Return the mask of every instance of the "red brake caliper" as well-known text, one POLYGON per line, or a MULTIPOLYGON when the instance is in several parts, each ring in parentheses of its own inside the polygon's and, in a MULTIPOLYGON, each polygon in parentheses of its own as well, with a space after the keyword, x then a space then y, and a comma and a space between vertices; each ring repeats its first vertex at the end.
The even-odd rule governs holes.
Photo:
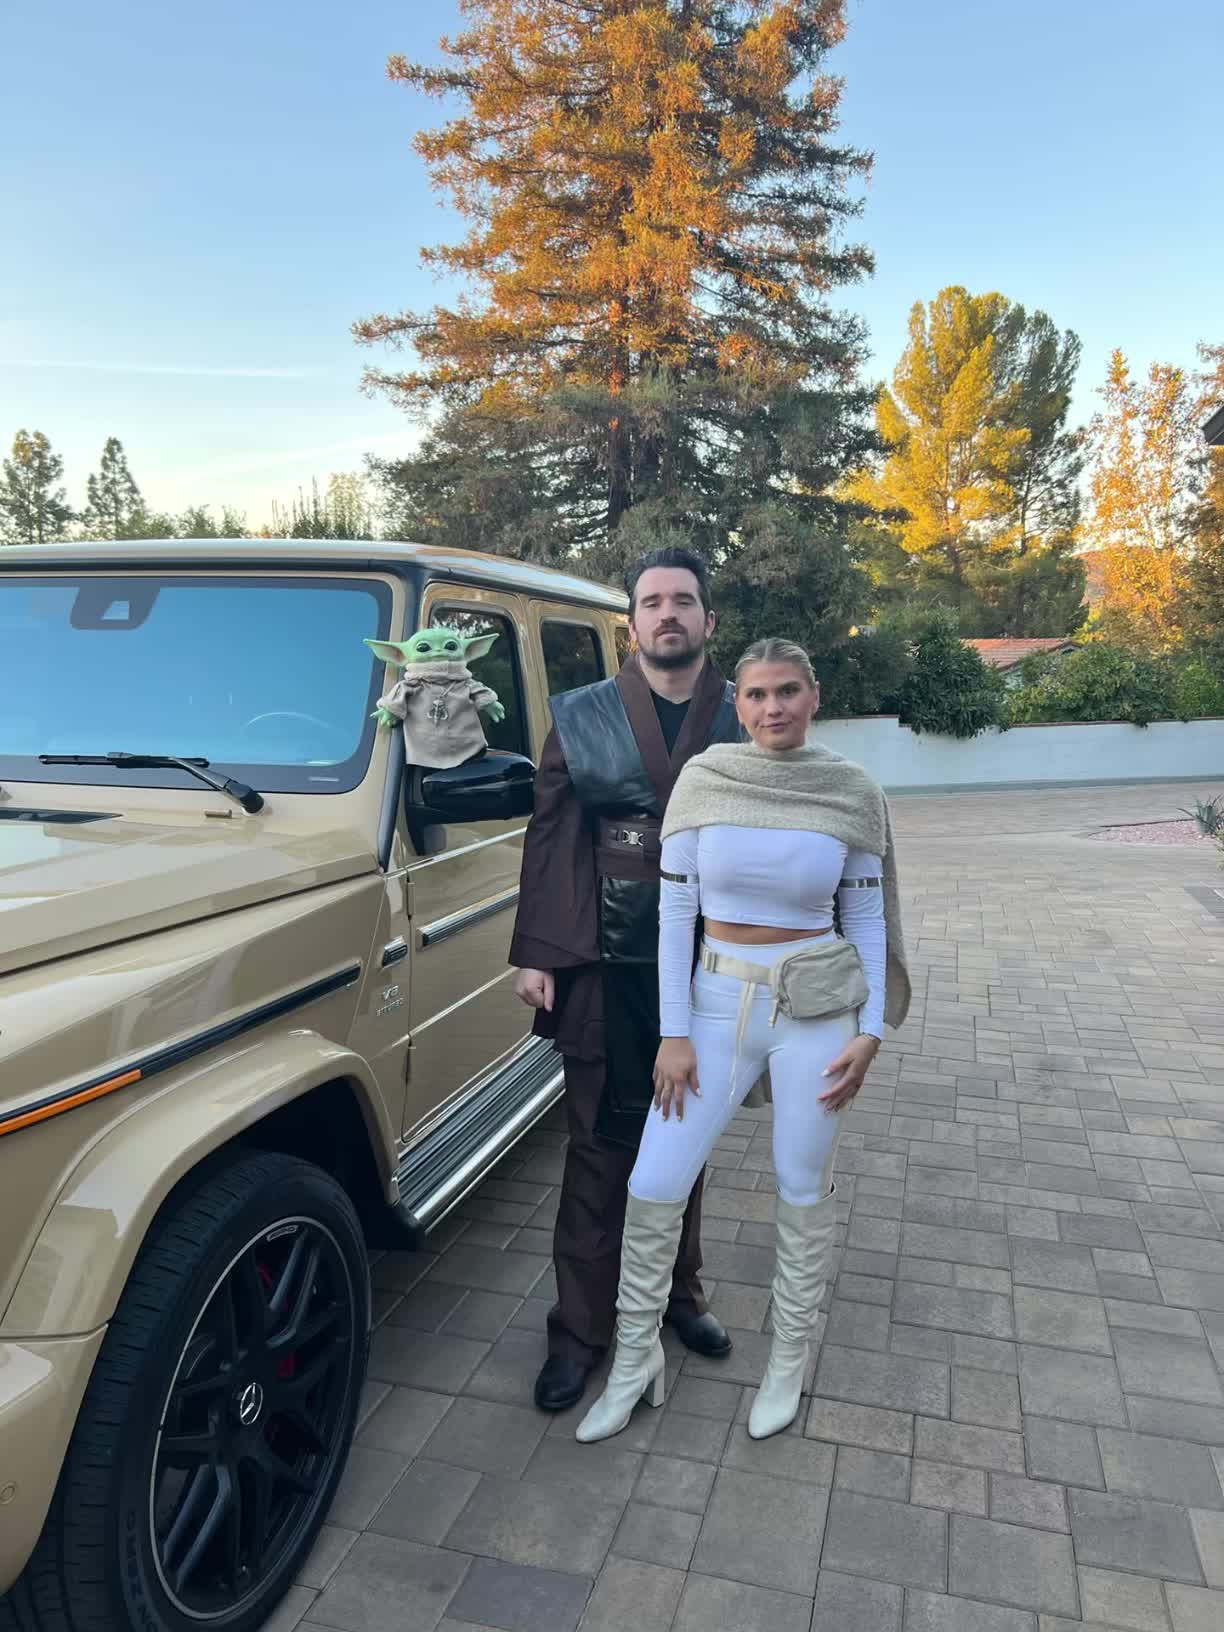
MULTIPOLYGON (((277 1364, 276 1374, 279 1380, 292 1380, 296 1374, 296 1351, 289 1351, 277 1364)), ((270 1291, 273 1285, 272 1276, 265 1265, 257 1258, 256 1263, 257 1272, 265 1288, 270 1291)))

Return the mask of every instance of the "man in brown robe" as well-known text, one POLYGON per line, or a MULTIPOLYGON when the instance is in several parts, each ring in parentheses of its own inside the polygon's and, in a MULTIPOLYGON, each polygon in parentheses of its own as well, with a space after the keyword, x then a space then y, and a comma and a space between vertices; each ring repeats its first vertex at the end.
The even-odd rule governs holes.
MULTIPOLYGON (((589 1374, 612 1340, 627 1185, 652 1093, 652 1071, 659 1040, 657 976, 659 827, 672 787, 685 761, 714 742, 739 739, 731 690, 704 651, 713 627, 705 564, 685 550, 668 549, 643 558, 630 578, 630 630, 638 650, 616 678, 553 698, 553 724, 537 771, 534 813, 525 837, 520 899, 509 961, 519 969, 516 991, 536 1011, 535 1034, 552 1039, 563 1056, 569 1138, 554 1240, 557 1301, 548 1318, 549 1356, 534 1389, 538 1407, 563 1410, 581 1398, 589 1374)), ((706 1355, 726 1354, 731 1340, 707 1308, 699 1280, 702 1175, 689 1198, 667 1317, 685 1344, 706 1355)))

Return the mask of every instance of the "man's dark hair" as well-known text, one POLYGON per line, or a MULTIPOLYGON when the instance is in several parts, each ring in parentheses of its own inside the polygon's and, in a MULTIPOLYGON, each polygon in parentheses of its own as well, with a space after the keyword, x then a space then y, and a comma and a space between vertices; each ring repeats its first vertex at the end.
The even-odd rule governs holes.
POLYGON ((638 583, 645 572, 658 568, 689 571, 696 580, 703 609, 707 614, 712 609, 709 585, 709 570, 706 562, 694 552, 680 546, 666 546, 642 555, 626 575, 625 587, 630 599, 630 617, 634 615, 636 608, 636 595, 638 583))

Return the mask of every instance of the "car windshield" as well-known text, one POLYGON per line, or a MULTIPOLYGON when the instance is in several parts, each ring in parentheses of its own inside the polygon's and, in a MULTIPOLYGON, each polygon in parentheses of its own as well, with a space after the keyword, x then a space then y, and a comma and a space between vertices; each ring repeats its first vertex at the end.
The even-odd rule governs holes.
POLYGON ((200 757, 267 792, 339 792, 356 786, 364 774, 375 732, 371 717, 386 672, 362 641, 389 635, 391 596, 388 585, 372 580, 277 578, 270 576, 13 576, 0 572, 0 780, 192 787, 179 771, 39 765, 38 755, 122 752, 200 757))

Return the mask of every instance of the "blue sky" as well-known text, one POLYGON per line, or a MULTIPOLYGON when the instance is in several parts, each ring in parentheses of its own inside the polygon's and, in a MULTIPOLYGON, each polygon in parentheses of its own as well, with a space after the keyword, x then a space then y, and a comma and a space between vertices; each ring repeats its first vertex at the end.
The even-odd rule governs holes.
MULTIPOLYGON (((121 0, 108 7, 67 0, 9 11, 4 24, 0 197, 0 445, 20 426, 43 429, 65 457, 70 498, 79 502, 106 435, 119 435, 151 505, 233 502, 259 520, 313 475, 360 468, 362 451, 406 449, 417 434, 403 415, 357 389, 364 356, 347 331, 359 314, 429 304, 440 288, 419 266, 418 247, 453 236, 457 224, 433 194, 410 140, 439 110, 383 76, 387 54, 432 57, 439 34, 458 25, 456 0, 244 0, 189 7, 121 0)), ((1154 358, 1190 365, 1198 338, 1224 342, 1224 189, 1220 181, 1219 61, 1224 60, 1224 11, 1218 1, 1030 0, 1021 8, 979 0, 849 0, 850 36, 831 63, 846 79, 842 134, 877 156, 858 235, 876 251, 877 276, 842 297, 871 327, 873 377, 889 373, 903 344, 909 305, 951 282, 1000 290, 1079 332, 1086 351, 1076 409, 1090 414, 1109 348, 1120 344, 1141 368, 1154 358)))

